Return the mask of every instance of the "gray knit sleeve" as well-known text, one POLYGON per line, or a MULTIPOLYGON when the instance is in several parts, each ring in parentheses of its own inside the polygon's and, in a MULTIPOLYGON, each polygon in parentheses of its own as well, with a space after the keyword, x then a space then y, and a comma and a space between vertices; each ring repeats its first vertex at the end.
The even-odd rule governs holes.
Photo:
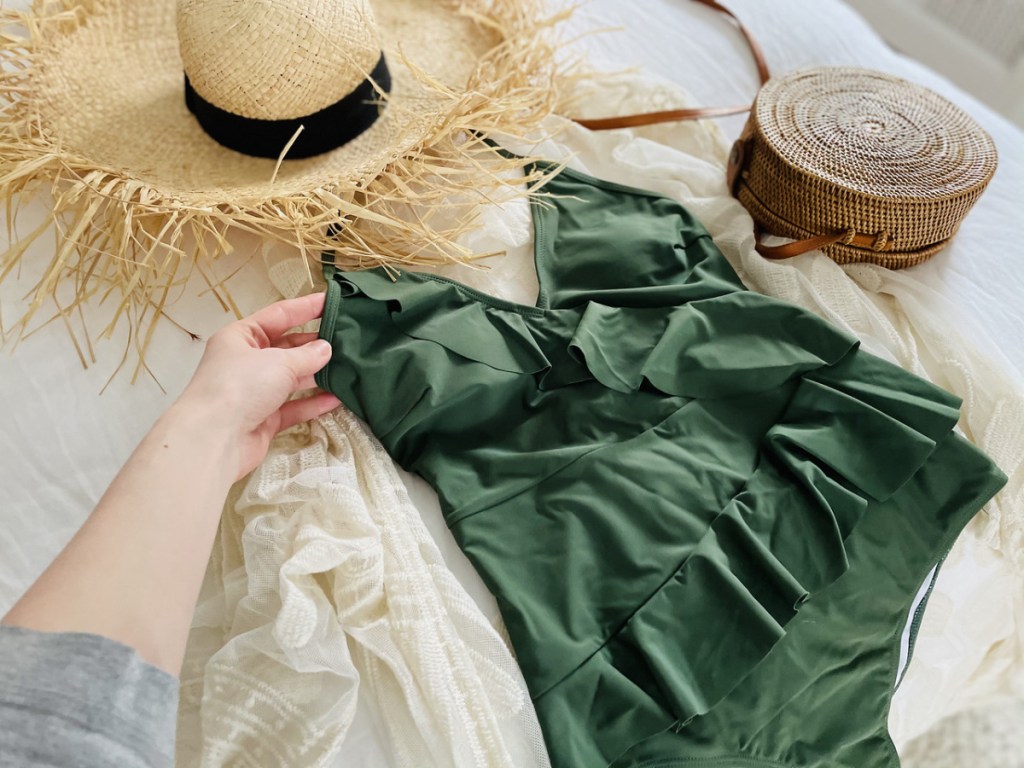
POLYGON ((178 699, 178 679, 142 660, 130 647, 106 638, 85 633, 47 633, 0 625, 0 767, 73 766, 84 768, 153 768, 173 765, 175 724, 178 699))

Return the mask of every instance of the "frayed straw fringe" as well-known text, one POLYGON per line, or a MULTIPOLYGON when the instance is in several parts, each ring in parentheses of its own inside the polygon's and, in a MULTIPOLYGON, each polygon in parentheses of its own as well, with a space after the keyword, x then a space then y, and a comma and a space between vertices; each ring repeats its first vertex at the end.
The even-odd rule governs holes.
POLYGON ((386 161, 370 183, 359 189, 355 184, 245 202, 185 201, 132 176, 129 169, 102 168, 62 146, 41 119, 34 70, 51 54, 47 41, 76 29, 89 9, 102 5, 103 0, 38 0, 31 13, 0 10, 0 195, 5 205, 9 250, 0 257, 0 282, 16 274, 27 248, 53 229, 55 252, 38 282, 26 294, 27 307, 11 329, 0 327, 4 340, 22 341, 40 328, 29 327, 39 311, 50 304, 57 309, 42 325, 57 321, 67 327, 83 367, 95 361, 92 339, 110 338, 120 323, 127 320, 129 333, 120 368, 134 351, 137 357, 133 381, 146 370, 145 353, 171 299, 196 272, 225 310, 240 314, 222 280, 215 280, 212 265, 219 255, 230 252, 229 233, 240 230, 297 247, 304 256, 317 262, 328 250, 343 268, 402 267, 472 261, 480 257, 457 245, 456 240, 474 226, 481 205, 510 200, 536 190, 547 178, 538 170, 509 182, 514 171, 525 168, 529 159, 499 157, 482 137, 495 133, 524 139, 557 104, 556 71, 557 26, 571 11, 551 14, 543 0, 460 0, 457 8, 504 40, 481 61, 465 92, 452 92, 420 71, 416 73, 427 89, 445 98, 443 114, 414 147, 386 161), (19 207, 37 195, 52 198, 52 218, 20 239, 14 231, 19 207), (114 307, 109 322, 95 338, 84 325, 82 306, 110 301, 114 307), (476 201, 453 220, 449 196, 476 201))

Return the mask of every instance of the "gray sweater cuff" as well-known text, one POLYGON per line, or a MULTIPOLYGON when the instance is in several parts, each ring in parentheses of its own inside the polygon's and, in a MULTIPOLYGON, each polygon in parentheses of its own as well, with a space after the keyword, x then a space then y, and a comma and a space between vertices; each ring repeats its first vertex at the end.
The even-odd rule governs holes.
POLYGON ((43 633, 12 626, 0 626, 0 765, 37 766, 60 766, 148 768, 173 765, 175 726, 179 686, 177 678, 145 662, 130 647, 104 637, 82 633, 43 633))

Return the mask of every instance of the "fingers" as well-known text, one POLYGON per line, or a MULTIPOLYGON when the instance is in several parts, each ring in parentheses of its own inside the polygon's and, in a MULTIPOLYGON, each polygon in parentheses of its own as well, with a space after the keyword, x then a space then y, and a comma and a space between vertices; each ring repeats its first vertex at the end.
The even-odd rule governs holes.
POLYGON ((321 393, 312 396, 286 402, 280 409, 281 421, 279 429, 282 430, 317 417, 334 409, 340 404, 340 400, 331 393, 321 393))
POLYGON ((318 335, 315 331, 308 333, 294 333, 283 335, 273 343, 274 347, 285 349, 289 349, 306 344, 317 339, 318 335))
MULTIPOLYGON (((330 360, 332 349, 330 343, 323 340, 315 339, 304 344, 290 348, 281 350, 285 364, 290 368, 295 377, 297 384, 301 384, 307 381, 330 360)), ((303 388, 297 385, 296 389, 303 388)))
POLYGON ((289 329, 303 324, 318 317, 322 314, 325 297, 325 293, 316 293, 294 299, 277 302, 266 307, 249 316, 243 322, 255 325, 263 331, 272 344, 289 329))

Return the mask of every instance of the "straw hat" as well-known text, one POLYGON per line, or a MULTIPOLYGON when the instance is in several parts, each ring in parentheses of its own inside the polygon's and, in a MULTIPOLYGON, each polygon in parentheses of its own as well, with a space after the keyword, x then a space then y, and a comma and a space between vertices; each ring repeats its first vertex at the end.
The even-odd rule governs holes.
MULTIPOLYGON (((195 250, 180 251, 194 237, 201 259, 228 247, 223 236, 234 227, 295 244, 312 257, 329 248, 348 265, 428 263, 469 257, 451 245, 465 224, 439 225, 436 215, 447 192, 496 186, 512 160, 495 161, 484 174, 482 157, 496 160, 481 135, 518 132, 536 126, 552 105, 554 42, 546 33, 557 20, 545 14, 543 0, 61 0, 36 0, 28 12, 3 11, 0 138, 0 197, 9 200, 33 189, 52 190, 61 245, 34 297, 29 316, 65 281, 76 281, 76 302, 89 292, 88 282, 105 281, 122 290, 121 310, 143 306, 186 272, 195 250), (402 210, 409 202, 423 207, 412 218, 402 210), (159 249, 166 246, 176 256, 166 265, 159 249)), ((25 250, 23 240, 0 262, 0 280, 25 250)))

